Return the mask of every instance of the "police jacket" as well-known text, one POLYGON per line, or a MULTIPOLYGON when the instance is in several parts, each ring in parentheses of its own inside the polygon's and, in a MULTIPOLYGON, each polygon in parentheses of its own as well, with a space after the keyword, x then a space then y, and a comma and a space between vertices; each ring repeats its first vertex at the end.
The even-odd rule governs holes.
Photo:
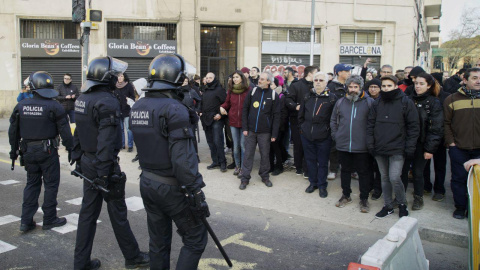
POLYGON ((10 127, 8 132, 10 144, 14 145, 15 141, 21 138, 25 141, 35 141, 53 139, 58 135, 62 137, 62 142, 68 151, 72 150, 73 142, 71 131, 66 116, 65 111, 61 105, 55 100, 44 98, 37 94, 34 94, 33 98, 25 99, 21 101, 16 105, 10 118, 10 127), (16 138, 15 136, 17 130, 20 131, 16 138), (18 113, 18 119, 16 116, 18 113))
POLYGON ((184 185, 190 191, 195 191, 200 189, 205 186, 202 175, 198 171, 198 160, 193 144, 194 136, 188 110, 180 101, 172 98, 166 91, 158 92, 151 91, 146 93, 145 97, 137 101, 132 107, 130 118, 130 128, 133 133, 139 157, 139 162, 142 170, 151 172, 163 177, 173 177, 177 179, 180 185, 184 185))
POLYGON ((280 104, 278 94, 273 90, 269 88, 263 89, 256 87, 247 94, 243 105, 242 116, 242 131, 249 131, 257 133, 271 133, 272 138, 278 138, 278 133, 280 121, 280 104))
POLYGON ((301 103, 300 109, 298 112, 298 123, 300 127, 300 131, 303 136, 310 141, 322 141, 330 137, 330 119, 335 104, 337 100, 337 96, 327 93, 329 92, 324 92, 319 95, 311 89, 308 94, 304 98, 301 103))
POLYGON ((296 109, 297 105, 300 105, 302 101, 309 92, 313 87, 313 82, 308 81, 303 78, 296 82, 292 82, 292 83, 288 89, 288 93, 286 96, 285 105, 288 109, 290 113, 289 114, 290 118, 294 118, 293 121, 296 122, 298 116, 298 112, 296 109))
POLYGON ((127 97, 133 100, 135 100, 135 92, 134 88, 132 84, 128 82, 124 87, 120 88, 116 87, 114 91, 114 95, 116 96, 120 103, 120 107, 121 117, 124 118, 129 116, 130 111, 130 107, 127 102, 127 97))
POLYGON ((329 92, 335 94, 337 98, 340 98, 345 96, 347 91, 347 87, 343 84, 338 81, 336 77, 334 80, 327 85, 327 88, 331 91, 329 92))
POLYGON ((77 99, 79 95, 79 91, 77 87, 72 83, 67 84, 63 83, 58 86, 57 90, 59 94, 56 98, 62 105, 65 110, 68 111, 74 110, 74 103, 76 99, 77 99), (75 97, 71 99, 66 99, 66 95, 67 97, 69 95, 75 95, 75 97))
POLYGON ((368 152, 366 136, 366 130, 369 110, 373 102, 373 99, 367 95, 364 91, 362 91, 357 101, 350 100, 346 97, 342 97, 336 102, 330 121, 331 132, 333 140, 336 142, 336 149, 340 151, 354 153, 366 153, 368 152))
POLYGON ((200 118, 203 124, 207 126, 211 126, 214 120, 213 118, 216 114, 220 114, 220 106, 225 102, 226 96, 226 92, 216 78, 212 82, 207 84, 202 95, 202 99, 200 111, 202 114, 200 118))
POLYGON ((420 133, 418 138, 418 142, 422 144, 425 152, 431 153, 435 153, 443 137, 444 130, 443 129, 443 111, 442 106, 440 100, 429 92, 419 95, 414 91, 411 97, 410 97, 414 102, 418 111, 420 128, 420 133))
POLYGON ((367 127, 367 146, 370 153, 389 156, 406 154, 411 157, 415 152, 417 141, 420 131, 419 118, 418 113, 412 100, 408 99, 401 89, 396 89, 390 92, 388 96, 384 92, 380 92, 380 96, 373 102, 369 112, 367 127))
POLYGON ((118 100, 107 86, 101 85, 93 87, 90 91, 82 94, 75 102, 75 113, 76 127, 74 135, 74 152, 72 155, 72 160, 79 160, 82 154, 87 153, 95 157, 93 161, 99 177, 107 176, 111 174, 111 170, 121 147, 120 105, 118 100))
POLYGON ((221 106, 228 111, 229 125, 238 128, 242 128, 242 114, 244 103, 246 97, 250 92, 250 90, 254 88, 248 88, 250 89, 245 89, 241 94, 236 94, 231 91, 227 92, 227 97, 225 101, 221 106))
POLYGON ((445 143, 447 146, 453 143, 455 143, 458 148, 467 150, 480 149, 480 98, 473 98, 465 93, 465 87, 461 87, 456 93, 452 94, 446 98, 443 105, 444 111, 445 143))

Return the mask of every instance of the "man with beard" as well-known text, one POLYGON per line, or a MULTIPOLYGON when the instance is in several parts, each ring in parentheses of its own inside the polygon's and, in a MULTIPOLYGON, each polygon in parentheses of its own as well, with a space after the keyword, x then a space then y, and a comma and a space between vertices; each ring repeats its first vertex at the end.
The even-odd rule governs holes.
POLYGON ((225 102, 226 96, 226 92, 221 85, 212 72, 208 72, 206 78, 206 86, 202 97, 202 101, 200 109, 200 117, 205 133, 207 142, 211 151, 212 164, 206 167, 209 171, 220 167, 222 172, 226 172, 227 170, 224 148, 224 135, 223 131, 224 125, 224 119, 222 119, 220 112, 220 106, 225 102))
POLYGON ((359 176, 360 202, 359 204, 361 213, 369 213, 369 205, 368 200, 370 188, 369 182, 370 178, 370 173, 373 162, 368 150, 366 142, 366 129, 369 111, 373 100, 362 90, 363 86, 363 79, 358 75, 353 75, 345 82, 348 88, 348 92, 346 96, 338 100, 333 110, 330 122, 331 131, 333 140, 335 140, 341 166, 341 185, 343 192, 342 196, 336 204, 336 206, 341 208, 352 202, 350 195, 352 191, 350 187, 351 181, 351 175, 354 165, 359 176))

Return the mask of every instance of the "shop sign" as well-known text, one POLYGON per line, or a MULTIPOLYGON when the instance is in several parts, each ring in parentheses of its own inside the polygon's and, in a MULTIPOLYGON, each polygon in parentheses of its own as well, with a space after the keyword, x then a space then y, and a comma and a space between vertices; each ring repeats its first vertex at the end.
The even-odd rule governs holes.
POLYGON ((162 53, 176 53, 177 49, 177 42, 174 40, 139 40, 117 39, 107 39, 107 54, 114 57, 147 57, 152 58, 162 53))
POLYGON ((381 46, 361 45, 340 45, 340 55, 382 55, 382 48, 381 46))
POLYGON ((56 57, 60 58, 81 57, 81 46, 79 40, 75 39, 43 39, 24 38, 20 39, 21 55, 23 57, 56 57))

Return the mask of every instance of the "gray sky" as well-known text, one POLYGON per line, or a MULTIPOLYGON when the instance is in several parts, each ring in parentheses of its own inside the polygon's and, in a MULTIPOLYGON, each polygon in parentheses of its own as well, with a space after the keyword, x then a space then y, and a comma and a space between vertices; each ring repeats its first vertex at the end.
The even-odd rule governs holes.
POLYGON ((449 32, 457 26, 459 25, 460 19, 465 6, 468 9, 476 7, 480 7, 480 0, 442 0, 442 16, 440 20, 440 36, 443 42, 447 41, 448 39, 449 32))

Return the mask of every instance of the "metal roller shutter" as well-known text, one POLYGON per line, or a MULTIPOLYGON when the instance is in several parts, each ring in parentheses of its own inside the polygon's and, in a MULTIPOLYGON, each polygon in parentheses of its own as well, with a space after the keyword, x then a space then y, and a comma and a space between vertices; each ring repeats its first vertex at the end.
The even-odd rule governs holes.
MULTIPOLYGON (((369 64, 369 67, 372 67, 378 70, 380 69, 380 65, 381 57, 379 56, 340 56, 340 63, 351 64, 361 66, 364 64, 367 58, 370 58, 377 61, 374 63, 369 64)), ((333 66, 332 69, 333 71, 333 66)))
POLYGON ((143 78, 147 79, 149 66, 153 58, 116 58, 128 63, 128 68, 126 72, 127 73, 130 80, 132 82, 140 78, 143 78))
POLYGON ((51 74, 52 78, 53 77, 55 88, 63 82, 63 76, 65 73, 69 73, 73 76, 72 81, 79 89, 81 86, 81 58, 21 58, 21 73, 22 77, 21 82, 23 82, 32 72, 41 71, 45 71, 51 74))

